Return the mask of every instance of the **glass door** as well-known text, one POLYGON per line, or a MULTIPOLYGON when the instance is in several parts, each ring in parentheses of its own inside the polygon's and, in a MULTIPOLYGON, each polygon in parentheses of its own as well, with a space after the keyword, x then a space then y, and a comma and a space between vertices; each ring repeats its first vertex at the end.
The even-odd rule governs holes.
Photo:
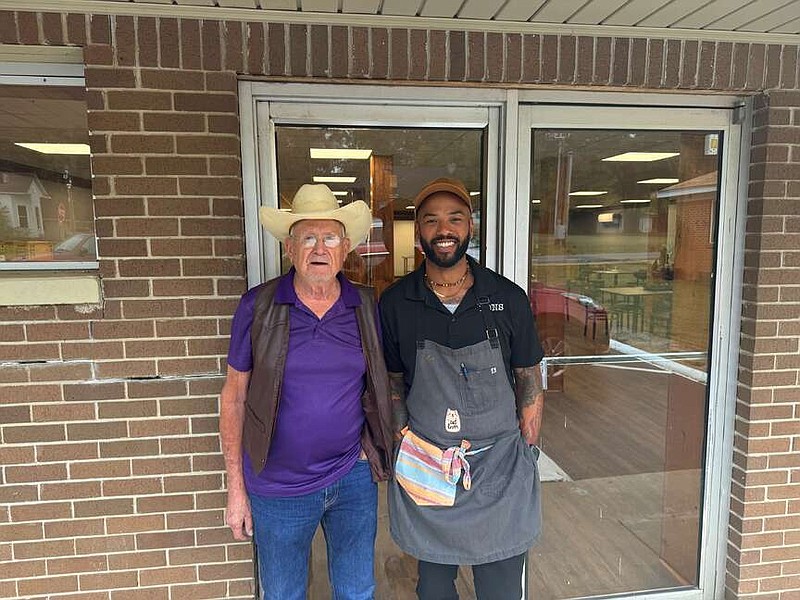
POLYGON ((524 275, 540 335, 548 355, 546 404, 542 434, 544 531, 540 544, 531 551, 528 575, 529 598, 548 599, 702 588, 701 559, 704 554, 704 515, 710 514, 706 492, 710 401, 709 384, 719 244, 718 225, 726 179, 723 158, 730 114, 723 111, 685 111, 591 108, 524 108, 521 129, 520 186, 518 252, 528 260, 515 268, 524 275))
MULTIPOLYGON (((479 261, 494 263, 496 243, 496 171, 499 157, 486 149, 497 148, 498 109, 489 107, 433 106, 385 106, 284 101, 259 103, 257 108, 261 197, 265 204, 289 210, 293 196, 302 183, 326 183, 342 205, 359 200, 366 202, 373 211, 373 225, 368 240, 351 251, 344 265, 345 275, 351 280, 373 286, 378 294, 395 280, 415 269, 423 258, 415 243, 413 200, 419 190, 431 179, 446 176, 462 180, 474 198, 476 230, 468 252, 479 261), (487 185, 491 173, 495 188, 487 185)), ((415 597, 416 560, 400 551, 389 535, 386 491, 384 483, 379 488, 379 516, 375 558, 377 600, 415 597)), ((308 598, 330 598, 325 541, 319 530, 312 544, 308 598)), ((251 274, 250 286, 287 271, 290 266, 276 242, 264 236, 260 242, 264 259, 261 273, 251 274)), ((463 573, 457 581, 464 598, 474 598, 471 580, 463 573)))

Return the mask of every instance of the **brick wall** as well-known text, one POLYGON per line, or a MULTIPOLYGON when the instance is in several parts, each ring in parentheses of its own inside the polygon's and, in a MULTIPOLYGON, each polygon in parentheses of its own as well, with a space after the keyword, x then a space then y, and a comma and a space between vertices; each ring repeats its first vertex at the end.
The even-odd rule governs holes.
POLYGON ((752 143, 743 298, 742 335, 729 538, 729 597, 783 600, 800 597, 800 390, 798 386, 800 319, 800 185, 800 91, 773 90, 757 98, 752 143))
POLYGON ((107 599, 252 598, 250 553, 247 544, 234 544, 223 523, 224 493, 216 420, 230 316, 245 285, 236 74, 300 80, 415 81, 575 86, 591 89, 706 90, 751 93, 766 90, 756 117, 751 191, 734 497, 731 519, 728 590, 732 597, 766 592, 763 598, 797 599, 800 507, 790 482, 797 482, 798 416, 795 307, 796 243, 798 190, 798 46, 369 28, 0 11, 0 44, 82 45, 86 64, 96 214, 104 303, 100 306, 52 306, 0 309, 0 470, 0 597, 107 599))

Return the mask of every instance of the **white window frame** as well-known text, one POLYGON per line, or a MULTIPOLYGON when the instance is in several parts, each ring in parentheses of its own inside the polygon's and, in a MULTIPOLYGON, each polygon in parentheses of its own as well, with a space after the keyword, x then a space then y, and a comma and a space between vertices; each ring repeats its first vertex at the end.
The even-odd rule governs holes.
MULTIPOLYGON (((84 69, 82 64, 68 63, 34 62, 0 62, 0 85, 37 86, 72 86, 85 88, 84 69)), ((0 272, 61 271, 84 271, 95 270, 99 268, 99 261, 60 261, 0 262, 0 272)))
POLYGON ((720 129, 726 133, 722 166, 720 221, 715 288, 714 339, 709 370, 709 407, 701 539, 701 557, 698 588, 659 592, 633 592, 627 596, 648 600, 710 600, 723 596, 732 462, 742 274, 744 262, 744 229, 746 210, 749 124, 752 113, 751 103, 737 96, 593 91, 538 90, 338 84, 271 83, 242 81, 239 85, 248 282, 251 288, 277 272, 278 244, 265 241, 258 223, 258 207, 263 204, 277 206, 277 183, 274 172, 274 131, 270 130, 268 102, 288 107, 280 118, 317 123, 321 114, 334 119, 337 113, 321 105, 363 105, 362 121, 354 123, 349 114, 343 124, 384 125, 378 106, 399 110, 409 128, 422 121, 420 107, 491 107, 497 119, 497 131, 489 139, 489 160, 496 156, 496 166, 487 165, 486 239, 487 265, 527 288, 530 145, 532 122, 537 127, 579 127, 581 123, 595 127, 599 121, 609 128, 616 128, 599 116, 598 110, 625 110, 625 128, 664 129, 666 118, 675 129, 720 129), (689 116, 697 126, 686 126, 689 116))

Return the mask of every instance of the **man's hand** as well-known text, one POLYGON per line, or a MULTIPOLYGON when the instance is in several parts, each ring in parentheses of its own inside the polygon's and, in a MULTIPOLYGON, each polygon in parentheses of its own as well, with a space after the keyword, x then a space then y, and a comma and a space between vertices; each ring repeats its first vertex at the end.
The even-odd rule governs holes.
POLYGON ((252 515, 249 500, 246 493, 243 489, 239 490, 234 490, 230 489, 227 496, 226 523, 231 530, 235 539, 242 541, 249 539, 253 534, 252 515))

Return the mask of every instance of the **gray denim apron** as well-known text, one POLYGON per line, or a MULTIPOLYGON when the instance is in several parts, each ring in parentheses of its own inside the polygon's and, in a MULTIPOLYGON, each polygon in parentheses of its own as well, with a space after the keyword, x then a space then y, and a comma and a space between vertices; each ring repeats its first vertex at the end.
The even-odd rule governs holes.
POLYGON ((418 340, 414 379, 407 398, 410 430, 442 449, 459 445, 463 439, 469 440, 473 453, 467 456, 472 477, 471 490, 465 490, 462 483, 458 482, 454 506, 449 507, 418 506, 394 479, 389 486, 390 528, 393 539, 402 550, 421 560, 443 564, 473 565, 497 561, 524 553, 533 545, 541 529, 540 486, 535 456, 521 435, 516 412, 515 396, 509 381, 496 329, 492 328, 487 298, 479 298, 477 308, 483 315, 487 339, 474 345, 453 350, 428 340, 418 340))

